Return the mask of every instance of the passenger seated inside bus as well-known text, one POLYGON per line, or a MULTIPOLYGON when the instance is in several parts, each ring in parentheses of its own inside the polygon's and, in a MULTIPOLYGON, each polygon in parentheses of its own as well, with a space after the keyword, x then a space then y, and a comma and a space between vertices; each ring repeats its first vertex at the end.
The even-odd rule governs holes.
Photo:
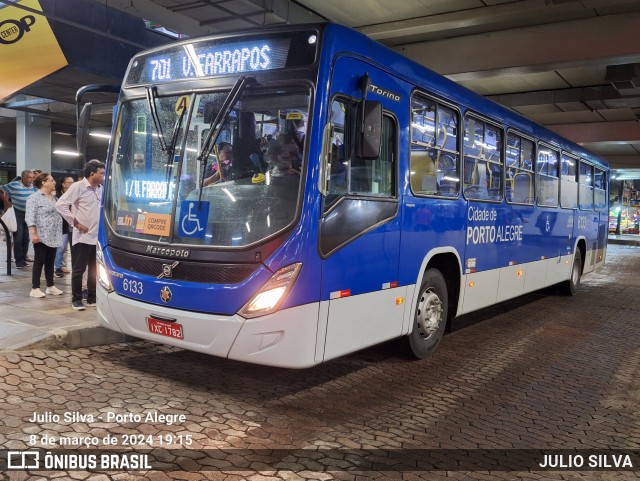
POLYGON ((291 129, 287 133, 278 135, 276 142, 280 144, 286 152, 286 156, 291 158, 293 168, 299 171, 301 168, 302 149, 301 151, 302 143, 297 139, 295 131, 291 129))
POLYGON ((271 176, 276 177, 280 177, 294 175, 300 175, 300 171, 293 168, 293 162, 296 157, 292 149, 278 142, 279 143, 272 144, 267 151, 267 157, 271 176))
POLYGON ((220 181, 221 180, 230 180, 232 171, 233 157, 234 159, 233 148, 229 142, 220 142, 217 147, 217 160, 211 163, 207 168, 203 182, 203 187, 220 181))

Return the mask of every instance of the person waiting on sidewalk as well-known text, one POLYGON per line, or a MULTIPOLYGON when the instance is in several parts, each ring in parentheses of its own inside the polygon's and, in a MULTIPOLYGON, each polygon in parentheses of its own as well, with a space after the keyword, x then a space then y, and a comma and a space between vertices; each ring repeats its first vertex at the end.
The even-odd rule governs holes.
POLYGON ((14 257, 17 269, 22 269, 27 267, 27 254, 30 240, 29 233, 25 220, 26 204, 28 197, 36 191, 32 184, 34 179, 34 175, 32 170, 23 170, 19 180, 15 180, 6 185, 0 186, 1 190, 10 195, 16 217, 17 225, 17 231, 13 234, 14 250, 14 257))
POLYGON ((37 191, 28 198, 26 204, 25 221, 29 229, 34 248, 35 256, 32 274, 32 289, 29 297, 42 298, 46 296, 40 288, 40 281, 43 266, 47 285, 46 294, 55 295, 60 295, 64 293, 54 285, 54 264, 57 246, 61 243, 62 229, 62 219, 55 207, 55 181, 49 173, 41 173, 35 179, 33 183, 37 191))
POLYGON ((96 250, 101 201, 103 192, 102 185, 104 177, 105 164, 96 159, 86 162, 84 169, 84 178, 70 186, 68 190, 62 195, 56 204, 56 208, 62 217, 72 226, 72 307, 76 310, 85 310, 85 305, 82 299, 82 278, 85 270, 87 270, 87 306, 96 307, 96 250))
MULTIPOLYGON (((64 255, 68 244, 71 247, 71 236, 70 227, 67 221, 63 219, 62 232, 62 239, 60 244, 57 249, 55 261, 55 268, 54 275, 59 278, 63 277, 65 273, 69 273, 71 271, 64 266, 64 255)), ((57 198, 60 198, 74 182, 73 176, 66 175, 61 177, 60 182, 57 186, 57 198)))

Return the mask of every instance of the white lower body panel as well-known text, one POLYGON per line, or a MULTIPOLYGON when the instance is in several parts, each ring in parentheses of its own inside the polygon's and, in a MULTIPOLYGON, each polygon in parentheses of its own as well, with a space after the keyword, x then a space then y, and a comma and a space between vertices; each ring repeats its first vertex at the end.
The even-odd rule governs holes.
POLYGON ((546 263, 543 261, 528 263, 522 266, 523 270, 526 267, 524 271, 524 286, 523 293, 527 293, 542 289, 546 286, 546 263))
POLYGON ((598 253, 597 255, 595 269, 597 269, 604 265, 606 258, 606 253, 607 249, 608 248, 605 247, 598 249, 598 253))
POLYGON ((108 293, 98 285, 98 317, 101 324, 106 327, 135 337, 221 357, 253 363, 280 367, 299 368, 309 367, 318 363, 315 359, 319 306, 318 302, 279 311, 273 314, 247 320, 238 315, 229 316, 183 311, 145 303, 121 296, 114 292, 108 293), (173 320, 182 326, 184 339, 176 339, 148 332, 147 318, 151 315, 173 320))
POLYGON ((461 293, 462 309, 457 315, 464 314, 528 293, 568 280, 570 277, 573 260, 573 254, 527 263, 508 266, 497 269, 464 275, 462 285, 463 289, 461 293))
POLYGON ((597 269, 603 265, 605 261, 606 257, 606 247, 601 247, 603 248, 598 248, 587 251, 585 258, 585 264, 583 267, 583 273, 588 273, 593 271, 597 269))
POLYGON ((495 304, 500 276, 500 269, 495 269, 466 275, 465 289, 463 300, 463 306, 462 313, 470 312, 495 304))
POLYGON ((526 276, 525 278, 523 266, 518 265, 515 265, 509 266, 500 269, 500 281, 498 286, 498 290, 496 298, 496 302, 501 302, 522 295, 524 292, 525 282, 526 276))
POLYGON ((355 296, 329 300, 324 360, 332 359, 398 337, 402 335, 407 288, 404 286, 355 296))
POLYGON ((554 257, 546 260, 546 272, 545 283, 547 287, 569 279, 574 258, 574 254, 569 255, 554 257))

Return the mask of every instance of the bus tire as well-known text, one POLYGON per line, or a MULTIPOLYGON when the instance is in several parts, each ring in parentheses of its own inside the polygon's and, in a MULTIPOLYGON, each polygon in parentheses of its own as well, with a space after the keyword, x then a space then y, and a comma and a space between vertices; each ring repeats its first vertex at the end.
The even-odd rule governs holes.
POLYGON ((448 313, 448 296, 446 283, 441 271, 430 267, 426 272, 422 282, 414 313, 412 330, 409 336, 409 344, 412 355, 419 359, 424 359, 432 355, 443 337, 448 313))
POLYGON ((571 270, 570 279, 562 283, 561 288, 562 293, 568 296, 575 296, 579 287, 582 271, 582 261, 580 251, 576 250, 571 270))

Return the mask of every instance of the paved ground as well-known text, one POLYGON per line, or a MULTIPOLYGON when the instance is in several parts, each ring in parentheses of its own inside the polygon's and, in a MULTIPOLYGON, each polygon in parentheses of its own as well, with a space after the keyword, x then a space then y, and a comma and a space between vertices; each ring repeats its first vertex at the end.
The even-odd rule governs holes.
POLYGON ((536 293, 461 319, 462 328, 446 335, 438 352, 428 361, 410 361, 401 354, 403 343, 392 342, 308 370, 296 371, 248 365, 144 342, 67 350, 31 350, 0 353, 0 445, 6 449, 46 448, 54 457, 70 451, 74 442, 98 443, 84 454, 100 456, 111 451, 147 454, 153 470, 74 471, 63 467, 49 471, 4 471, 0 479, 180 480, 363 479, 487 480, 498 479, 617 480, 640 479, 640 278, 640 248, 611 245, 604 269, 584 277, 580 293, 571 299, 551 293, 536 293), (536 463, 546 455, 564 454, 563 463, 578 463, 580 458, 567 456, 574 448, 583 459, 584 469, 541 470, 536 463), (589 460, 626 460, 628 455, 633 468, 596 470, 587 467, 589 460), (184 419, 157 420, 154 413, 184 415, 184 419), (43 436, 54 438, 54 443, 42 446, 43 436), (61 450, 61 437, 68 443, 61 450))
MULTIPOLYGON (((71 295, 70 276, 55 279, 56 286, 63 290, 64 294, 60 296, 48 296, 44 299, 33 299, 28 296, 31 286, 31 267, 20 271, 11 263, 11 275, 7 275, 7 258, 4 234, 0 230, 0 350, 24 349, 30 346, 53 349, 87 347, 123 341, 127 338, 99 326, 95 310, 91 309, 81 312, 74 311, 71 306, 71 295)), ((640 246, 640 235, 609 235, 609 245, 640 246)), ((70 265, 70 256, 67 256, 68 265, 70 265)), ((42 275, 42 286, 46 285, 42 275)))
MULTIPOLYGON (((27 346, 40 345, 44 347, 85 347, 123 340, 123 337, 98 326, 97 315, 95 309, 89 309, 85 311, 74 311, 71 306, 71 292, 70 275, 54 279, 56 287, 60 288, 65 294, 58 296, 48 296, 42 299, 30 298, 32 269, 28 267, 19 271, 12 262, 11 275, 7 275, 6 246, 4 235, 0 235, 0 350, 23 348, 27 346)), ((43 273, 41 280, 42 291, 45 291, 46 284, 43 273)), ((66 259, 70 267, 70 259, 66 259)))

